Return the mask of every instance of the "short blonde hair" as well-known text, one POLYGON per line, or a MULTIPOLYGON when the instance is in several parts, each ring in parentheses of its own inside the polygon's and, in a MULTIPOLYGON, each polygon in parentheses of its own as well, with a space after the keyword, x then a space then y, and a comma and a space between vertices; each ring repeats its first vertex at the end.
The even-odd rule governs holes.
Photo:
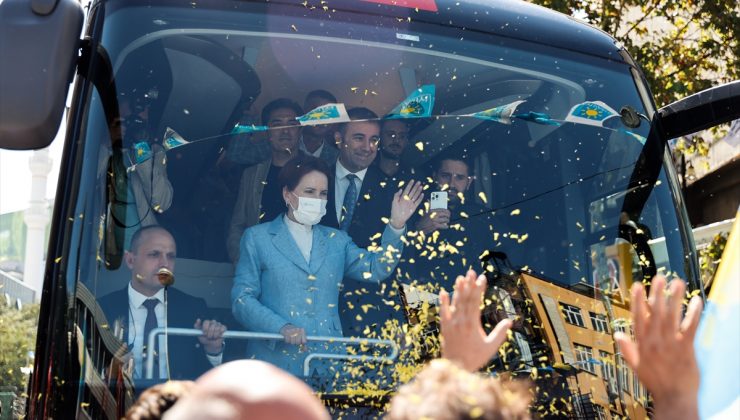
POLYGON ((391 402, 386 418, 388 420, 410 420, 414 419, 445 420, 473 419, 490 420, 516 419, 521 420, 530 419, 529 408, 530 396, 524 383, 511 381, 505 382, 492 377, 466 371, 457 365, 445 359, 436 359, 431 362, 413 381, 401 387, 391 402))

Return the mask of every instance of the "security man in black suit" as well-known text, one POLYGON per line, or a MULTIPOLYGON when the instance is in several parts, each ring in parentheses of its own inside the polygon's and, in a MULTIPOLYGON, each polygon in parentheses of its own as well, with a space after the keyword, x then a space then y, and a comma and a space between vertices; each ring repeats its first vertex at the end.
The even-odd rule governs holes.
POLYGON ((124 259, 132 274, 130 282, 124 289, 113 292, 99 299, 99 303, 113 329, 122 331, 122 338, 128 345, 134 359, 134 378, 144 378, 147 347, 146 338, 151 330, 156 327, 193 328, 202 330, 204 334, 196 338, 184 336, 159 336, 154 351, 154 364, 153 379, 192 379, 222 362, 225 326, 214 320, 207 320, 208 310, 204 299, 191 296, 171 287, 165 287, 166 277, 162 279, 163 269, 174 273, 176 247, 172 235, 160 226, 152 225, 140 229, 133 235, 130 250, 125 252, 124 259))
MULTIPOLYGON (((386 223, 382 219, 390 217, 390 210, 394 192, 397 190, 397 185, 391 185, 380 170, 375 166, 371 166, 377 155, 381 126, 377 114, 366 108, 353 108, 348 111, 351 122, 339 125, 335 134, 335 140, 339 149, 339 155, 333 170, 334 180, 329 183, 328 203, 326 215, 322 219, 321 224, 346 231, 358 247, 367 248, 373 241, 378 242, 386 223)), ((386 320, 392 318, 403 319, 402 313, 394 309, 394 301, 400 298, 391 290, 390 282, 386 282, 376 285, 344 278, 343 290, 340 295, 339 304, 340 317, 345 336, 366 336, 366 327, 369 331, 378 333, 386 320)))

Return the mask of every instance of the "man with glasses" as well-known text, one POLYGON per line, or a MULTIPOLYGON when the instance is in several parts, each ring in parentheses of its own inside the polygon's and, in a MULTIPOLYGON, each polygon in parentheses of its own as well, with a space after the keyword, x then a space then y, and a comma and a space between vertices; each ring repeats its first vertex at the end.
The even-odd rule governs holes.
POLYGON ((415 239, 415 246, 408 247, 414 254, 415 263, 413 269, 417 274, 414 278, 451 290, 456 274, 471 267, 479 269, 478 255, 489 245, 492 228, 490 221, 490 213, 487 208, 475 202, 475 198, 466 196, 473 182, 471 166, 463 157, 447 154, 437 158, 432 177, 435 185, 428 191, 433 192, 442 191, 448 194, 447 208, 430 209, 430 203, 426 203, 423 215, 416 221, 415 226, 419 234, 415 239))
POLYGON ((388 179, 397 180, 408 180, 411 175, 408 168, 401 163, 402 156, 408 144, 409 127, 406 121, 399 119, 382 120, 378 157, 376 161, 376 165, 388 179))

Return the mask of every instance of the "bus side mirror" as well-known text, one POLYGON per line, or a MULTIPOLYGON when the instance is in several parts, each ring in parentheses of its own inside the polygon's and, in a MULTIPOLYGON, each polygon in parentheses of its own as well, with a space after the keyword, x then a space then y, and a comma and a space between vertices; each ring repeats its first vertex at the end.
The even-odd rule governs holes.
POLYGON ((0 148, 22 150, 43 148, 50 144, 57 132, 63 112, 68 89, 77 60, 83 19, 82 7, 77 0, 1 0, 0 5, 0 73, 0 148))
POLYGON ((740 118, 740 80, 738 80, 702 91, 661 108, 658 112, 662 127, 667 139, 671 139, 687 135, 724 123, 740 118))

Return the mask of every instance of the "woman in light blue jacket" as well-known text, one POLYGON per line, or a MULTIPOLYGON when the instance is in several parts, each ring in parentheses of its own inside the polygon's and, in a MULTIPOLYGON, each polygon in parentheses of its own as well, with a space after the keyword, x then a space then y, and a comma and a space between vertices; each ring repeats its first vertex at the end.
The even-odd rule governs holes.
POLYGON ((250 340, 247 345, 247 357, 267 361, 298 376, 303 376, 303 360, 309 352, 336 352, 336 345, 310 343, 306 349, 306 336, 343 336, 337 304, 343 278, 347 277, 368 282, 381 282, 391 274, 398 262, 403 247, 401 239, 406 223, 423 198, 421 182, 410 182, 403 191, 398 190, 393 199, 390 221, 382 234, 380 248, 368 250, 357 247, 345 232, 317 224, 326 211, 330 172, 325 162, 312 156, 301 156, 290 161, 281 171, 279 179, 288 211, 272 221, 248 228, 243 234, 240 245, 240 254, 231 295, 233 314, 246 330, 254 332, 280 333, 284 338, 283 342, 260 340, 250 340))

